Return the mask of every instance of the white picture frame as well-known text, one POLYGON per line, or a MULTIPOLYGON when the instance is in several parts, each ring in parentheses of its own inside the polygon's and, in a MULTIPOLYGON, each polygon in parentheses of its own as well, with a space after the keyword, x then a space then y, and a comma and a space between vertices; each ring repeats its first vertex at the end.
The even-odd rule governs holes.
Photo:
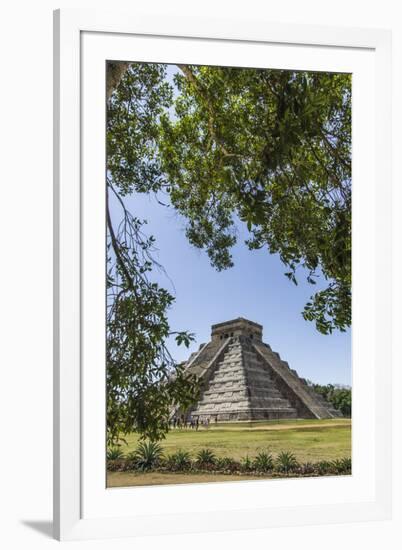
POLYGON ((57 10, 54 15, 54 95, 55 99, 54 170, 55 305, 54 312, 54 534, 59 540, 253 528, 384 519, 391 515, 391 356, 391 287, 390 283, 391 243, 391 126, 390 89, 391 37, 388 31, 277 24, 259 20, 245 22, 233 19, 148 17, 110 11, 57 10), (104 68, 106 59, 172 62, 173 55, 188 63, 264 66, 267 50, 272 54, 268 66, 312 70, 343 70, 353 72, 353 475, 347 478, 309 479, 159 487, 105 489, 104 452, 104 346, 98 336, 104 331, 104 300, 98 300, 104 290, 104 215, 102 191, 97 192, 104 179, 104 68))

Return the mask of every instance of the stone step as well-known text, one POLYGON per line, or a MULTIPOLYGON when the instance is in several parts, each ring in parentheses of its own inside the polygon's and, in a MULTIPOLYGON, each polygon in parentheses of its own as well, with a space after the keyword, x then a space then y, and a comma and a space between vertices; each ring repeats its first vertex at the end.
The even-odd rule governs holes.
POLYGON ((211 378, 210 383, 218 382, 220 383, 224 383, 233 379, 234 378, 241 380, 246 380, 246 376, 245 376, 243 371, 232 371, 228 372, 222 374, 219 374, 219 373, 211 378))
POLYGON ((261 399, 263 400, 254 399, 250 400, 250 407, 256 407, 270 409, 275 408, 280 409, 293 408, 289 401, 285 399, 268 399, 261 399))
POLYGON ((233 358, 229 360, 226 360, 226 359, 217 364, 217 369, 218 369, 224 366, 237 365, 243 365, 244 363, 242 358, 233 358))
POLYGON ((233 369, 227 371, 221 372, 217 372, 211 377, 210 382, 211 383, 219 381, 220 383, 230 380, 234 378, 240 378, 250 383, 255 383, 254 385, 260 384, 269 385, 275 385, 274 379, 267 373, 261 370, 257 370, 249 371, 242 369, 233 369))
POLYGON ((242 403, 229 403, 218 405, 211 404, 206 406, 201 405, 191 414, 204 414, 207 412, 215 412, 215 413, 240 410, 246 411, 250 408, 248 402, 242 403))
POLYGON ((243 384, 242 388, 222 386, 215 386, 211 387, 202 394, 206 396, 213 395, 222 395, 226 394, 228 397, 232 395, 236 395, 243 392, 248 396, 251 391, 253 396, 260 397, 268 396, 271 397, 282 397, 278 389, 272 386, 261 387, 261 386, 254 387, 243 384), (249 391, 246 389, 249 388, 249 391))
POLYGON ((260 399, 256 398, 248 399, 243 396, 238 398, 234 397, 230 399, 204 399, 200 401, 198 407, 203 407, 211 405, 223 405, 226 403, 248 403, 252 407, 256 407, 270 409, 275 408, 280 409, 292 407, 286 399, 278 398, 264 398, 260 399))
MULTIPOLYGON (((297 418, 297 410, 291 407, 285 408, 274 408, 270 409, 245 406, 234 406, 223 408, 219 408, 212 406, 208 408, 198 408, 191 413, 194 416, 202 415, 206 417, 211 414, 213 419, 215 415, 222 415, 226 413, 248 413, 244 420, 258 419, 271 418, 269 419, 282 418, 297 418)), ((230 418, 225 419, 220 417, 221 420, 230 420, 230 418)))
POLYGON ((222 382, 235 381, 246 380, 246 377, 241 373, 237 374, 235 373, 231 373, 229 374, 219 375, 215 376, 211 382, 222 382))
MULTIPOLYGON (((202 395, 218 394, 222 394, 227 393, 228 395, 237 392, 242 391, 240 388, 228 387, 224 385, 219 385, 214 384, 214 385, 208 388, 208 390, 204 391, 202 395)), ((271 386, 261 387, 262 386, 252 387, 248 386, 253 390, 253 394, 258 395, 265 395, 269 392, 279 396, 280 392, 275 387, 271 386)), ((244 385, 245 389, 247 386, 245 383, 244 385)))
POLYGON ((246 380, 251 383, 254 381, 257 383, 263 383, 264 381, 269 385, 275 385, 273 378, 268 374, 262 370, 245 370, 242 368, 238 368, 234 369, 230 369, 218 372, 211 378, 211 382, 216 380, 223 381, 235 377, 240 377, 246 380))
POLYGON ((280 393, 279 391, 273 383, 264 379, 261 380, 257 379, 252 379, 247 381, 245 377, 240 376, 238 377, 234 376, 228 377, 228 376, 221 380, 215 379, 209 383, 208 389, 204 393, 208 392, 225 391, 235 391, 236 389, 240 389, 240 387, 249 387, 250 389, 259 393, 263 391, 265 392, 271 390, 280 393))
POLYGON ((220 368, 220 369, 215 372, 215 375, 228 374, 235 372, 244 372, 245 370, 243 365, 241 364, 237 364, 239 365, 229 365, 231 366, 225 365, 220 368))
POLYGON ((253 392, 253 390, 245 386, 244 388, 239 388, 227 389, 223 391, 210 391, 204 393, 201 400, 228 400, 241 398, 248 399, 264 399, 287 400, 277 391, 273 390, 269 390, 262 392, 253 392))
POLYGON ((234 369, 235 368, 239 368, 244 369, 244 364, 242 361, 239 361, 235 362, 230 362, 232 363, 225 362, 219 365, 218 364, 215 372, 220 372, 226 370, 234 369))

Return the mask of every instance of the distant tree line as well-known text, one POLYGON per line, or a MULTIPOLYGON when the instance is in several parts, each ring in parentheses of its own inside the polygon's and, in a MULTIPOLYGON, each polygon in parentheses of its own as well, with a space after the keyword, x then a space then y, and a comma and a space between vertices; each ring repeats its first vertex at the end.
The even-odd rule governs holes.
POLYGON ((331 384, 323 385, 310 383, 315 391, 320 394, 330 403, 346 417, 351 417, 352 399, 351 388, 346 387, 342 387, 331 384))

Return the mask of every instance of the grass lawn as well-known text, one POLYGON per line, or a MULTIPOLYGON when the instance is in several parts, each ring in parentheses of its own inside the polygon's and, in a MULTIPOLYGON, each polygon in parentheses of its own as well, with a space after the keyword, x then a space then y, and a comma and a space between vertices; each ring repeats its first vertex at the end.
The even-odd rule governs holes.
MULTIPOLYGON (((217 456, 226 456, 238 460, 247 455, 252 457, 262 450, 268 450, 274 454, 283 451, 292 451, 300 462, 317 462, 323 460, 331 460, 351 456, 351 420, 340 418, 327 420, 286 420, 266 422, 213 424, 207 429, 200 426, 198 431, 187 429, 175 429, 170 431, 161 443, 165 453, 169 454, 181 449, 189 451, 194 457, 201 448, 209 448, 217 456)), ((206 481, 218 481, 243 478, 239 475, 233 476, 223 475, 148 473, 144 474, 120 472, 108 472, 108 486, 149 485, 172 483, 184 483, 206 481)), ((131 451, 136 447, 139 437, 134 433, 126 437, 128 445, 123 447, 125 454, 131 451)))
MULTIPOLYGON (((161 444, 166 453, 171 453, 179 449, 188 450, 193 456, 202 448, 209 448, 218 456, 228 456, 237 460, 247 455, 252 456, 262 449, 268 449, 274 453, 286 450, 294 453, 300 462, 327 460, 351 456, 351 419, 331 419, 329 420, 284 420, 280 421, 210 425, 208 429, 200 427, 198 431, 187 429, 177 429, 171 430, 161 444)), ((132 451, 138 443, 138 435, 134 433, 126 438, 128 445, 123 447, 126 453, 132 451)))

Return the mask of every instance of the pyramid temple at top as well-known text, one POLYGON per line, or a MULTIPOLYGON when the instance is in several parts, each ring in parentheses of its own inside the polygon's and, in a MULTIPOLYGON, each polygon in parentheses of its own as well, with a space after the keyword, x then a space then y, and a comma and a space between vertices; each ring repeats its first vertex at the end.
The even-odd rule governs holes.
POLYGON ((262 339, 262 326, 254 322, 241 318, 213 325, 210 343, 200 345, 199 350, 191 355, 185 366, 188 372, 197 376, 201 383, 201 391, 199 401, 186 413, 194 419, 214 421, 245 421, 269 419, 308 418, 329 418, 342 416, 340 412, 334 409, 322 396, 318 394, 275 352, 262 339))

